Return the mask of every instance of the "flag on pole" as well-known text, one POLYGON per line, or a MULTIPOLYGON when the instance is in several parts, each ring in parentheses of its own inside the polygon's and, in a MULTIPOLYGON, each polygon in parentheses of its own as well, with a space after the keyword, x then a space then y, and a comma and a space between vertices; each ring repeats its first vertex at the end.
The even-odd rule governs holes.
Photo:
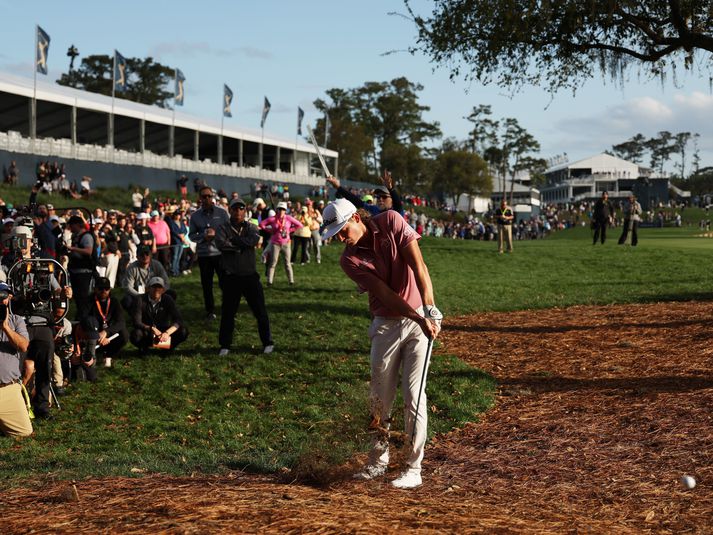
POLYGON ((36 71, 47 76, 48 72, 47 60, 50 42, 50 37, 41 27, 37 26, 36 39, 36 71))
POLYGON ((126 75, 127 63, 126 59, 115 49, 114 68, 114 85, 115 91, 120 92, 124 92, 127 88, 127 73, 126 75))
POLYGON ((302 135, 302 123, 304 116, 304 111, 300 108, 302 107, 298 107, 298 111, 297 132, 297 136, 302 135))
POLYGON ((175 74, 174 102, 174 106, 183 106, 184 102, 184 85, 185 77, 180 69, 176 69, 175 74))
POLYGON ((270 110, 271 106, 271 105, 269 101, 266 96, 264 99, 264 104, 262 112, 262 117, 260 126, 263 128, 268 114, 270 110))
POLYGON ((228 86, 224 84, 223 110, 223 117, 232 117, 231 109, 231 105, 233 97, 233 92, 228 86))

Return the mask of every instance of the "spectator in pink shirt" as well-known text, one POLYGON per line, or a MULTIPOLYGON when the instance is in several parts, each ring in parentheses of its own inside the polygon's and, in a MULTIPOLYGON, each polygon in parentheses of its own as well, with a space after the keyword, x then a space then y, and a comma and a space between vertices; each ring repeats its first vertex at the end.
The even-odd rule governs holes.
POLYGON ((171 239, 170 234, 170 229, 167 223, 162 219, 160 219, 160 215, 157 210, 153 210, 150 214, 151 218, 148 225, 154 236, 158 259, 167 271, 168 270, 171 258, 170 249, 170 243, 171 239))
POLYGON ((283 258, 288 279, 290 285, 294 285, 294 277, 291 262, 291 233, 303 226, 299 221, 287 214, 287 206, 286 202, 279 202, 277 206, 277 214, 264 220, 260 224, 260 228, 268 231, 271 235, 270 241, 271 249, 270 261, 267 272, 267 285, 272 287, 275 269, 281 252, 282 252, 283 258))

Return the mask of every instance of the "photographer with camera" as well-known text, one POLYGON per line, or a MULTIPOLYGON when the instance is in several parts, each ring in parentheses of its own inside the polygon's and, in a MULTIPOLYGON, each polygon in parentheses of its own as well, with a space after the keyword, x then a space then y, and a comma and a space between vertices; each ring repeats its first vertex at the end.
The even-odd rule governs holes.
POLYGON ((20 382, 20 355, 28 350, 29 340, 27 329, 22 317, 14 314, 9 307, 12 290, 6 283, 0 283, 0 321, 2 321, 2 332, 0 332, 0 431, 7 435, 17 437, 29 436, 33 430, 20 382))
POLYGON ((131 343, 144 352, 150 348, 167 349, 173 349, 188 337, 188 331, 176 306, 175 302, 166 292, 166 282, 160 277, 154 277, 148 281, 148 292, 142 296, 136 304, 133 312, 134 328, 130 336, 131 343))
POLYGON ((51 372, 54 353, 54 335, 53 328, 54 322, 53 301, 58 300, 68 301, 72 296, 72 288, 68 286, 63 273, 55 270, 58 264, 51 260, 41 260, 34 257, 34 240, 31 228, 24 226, 16 226, 13 232, 13 266, 1 265, 7 276, 8 283, 15 289, 12 305, 14 314, 24 317, 30 342, 26 358, 34 363, 35 377, 35 393, 33 401, 35 416, 39 418, 48 418, 51 372), (62 273, 58 281, 57 273, 62 273))

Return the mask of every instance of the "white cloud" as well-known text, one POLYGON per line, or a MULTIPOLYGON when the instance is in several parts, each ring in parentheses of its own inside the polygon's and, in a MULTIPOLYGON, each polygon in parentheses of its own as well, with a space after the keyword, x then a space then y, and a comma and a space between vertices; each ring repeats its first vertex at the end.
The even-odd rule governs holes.
POLYGON ((633 98, 621 103, 598 110, 594 107, 589 107, 588 113, 577 116, 562 118, 554 122, 546 138, 542 141, 544 155, 549 150, 553 153, 560 153, 564 151, 584 157, 610 149, 612 145, 620 143, 640 133, 647 137, 656 136, 659 131, 668 131, 674 134, 681 132, 700 133, 699 145, 703 161, 713 161, 713 123, 709 120, 713 112, 713 97, 700 92, 678 93, 665 99, 661 99, 648 96, 633 98))

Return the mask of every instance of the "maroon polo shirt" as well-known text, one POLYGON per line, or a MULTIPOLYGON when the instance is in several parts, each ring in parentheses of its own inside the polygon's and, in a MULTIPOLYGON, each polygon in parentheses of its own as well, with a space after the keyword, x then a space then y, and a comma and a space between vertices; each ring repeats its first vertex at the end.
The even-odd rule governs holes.
POLYGON ((422 308, 422 299, 412 270, 407 264, 401 252, 408 244, 421 238, 406 222, 400 214, 392 210, 387 210, 373 217, 366 223, 374 239, 366 245, 346 246, 340 260, 341 267, 348 277, 354 281, 362 292, 369 292, 369 305, 372 316, 399 317, 399 313, 387 307, 376 298, 373 292, 377 280, 381 280, 390 288, 399 295, 415 310, 422 308))

